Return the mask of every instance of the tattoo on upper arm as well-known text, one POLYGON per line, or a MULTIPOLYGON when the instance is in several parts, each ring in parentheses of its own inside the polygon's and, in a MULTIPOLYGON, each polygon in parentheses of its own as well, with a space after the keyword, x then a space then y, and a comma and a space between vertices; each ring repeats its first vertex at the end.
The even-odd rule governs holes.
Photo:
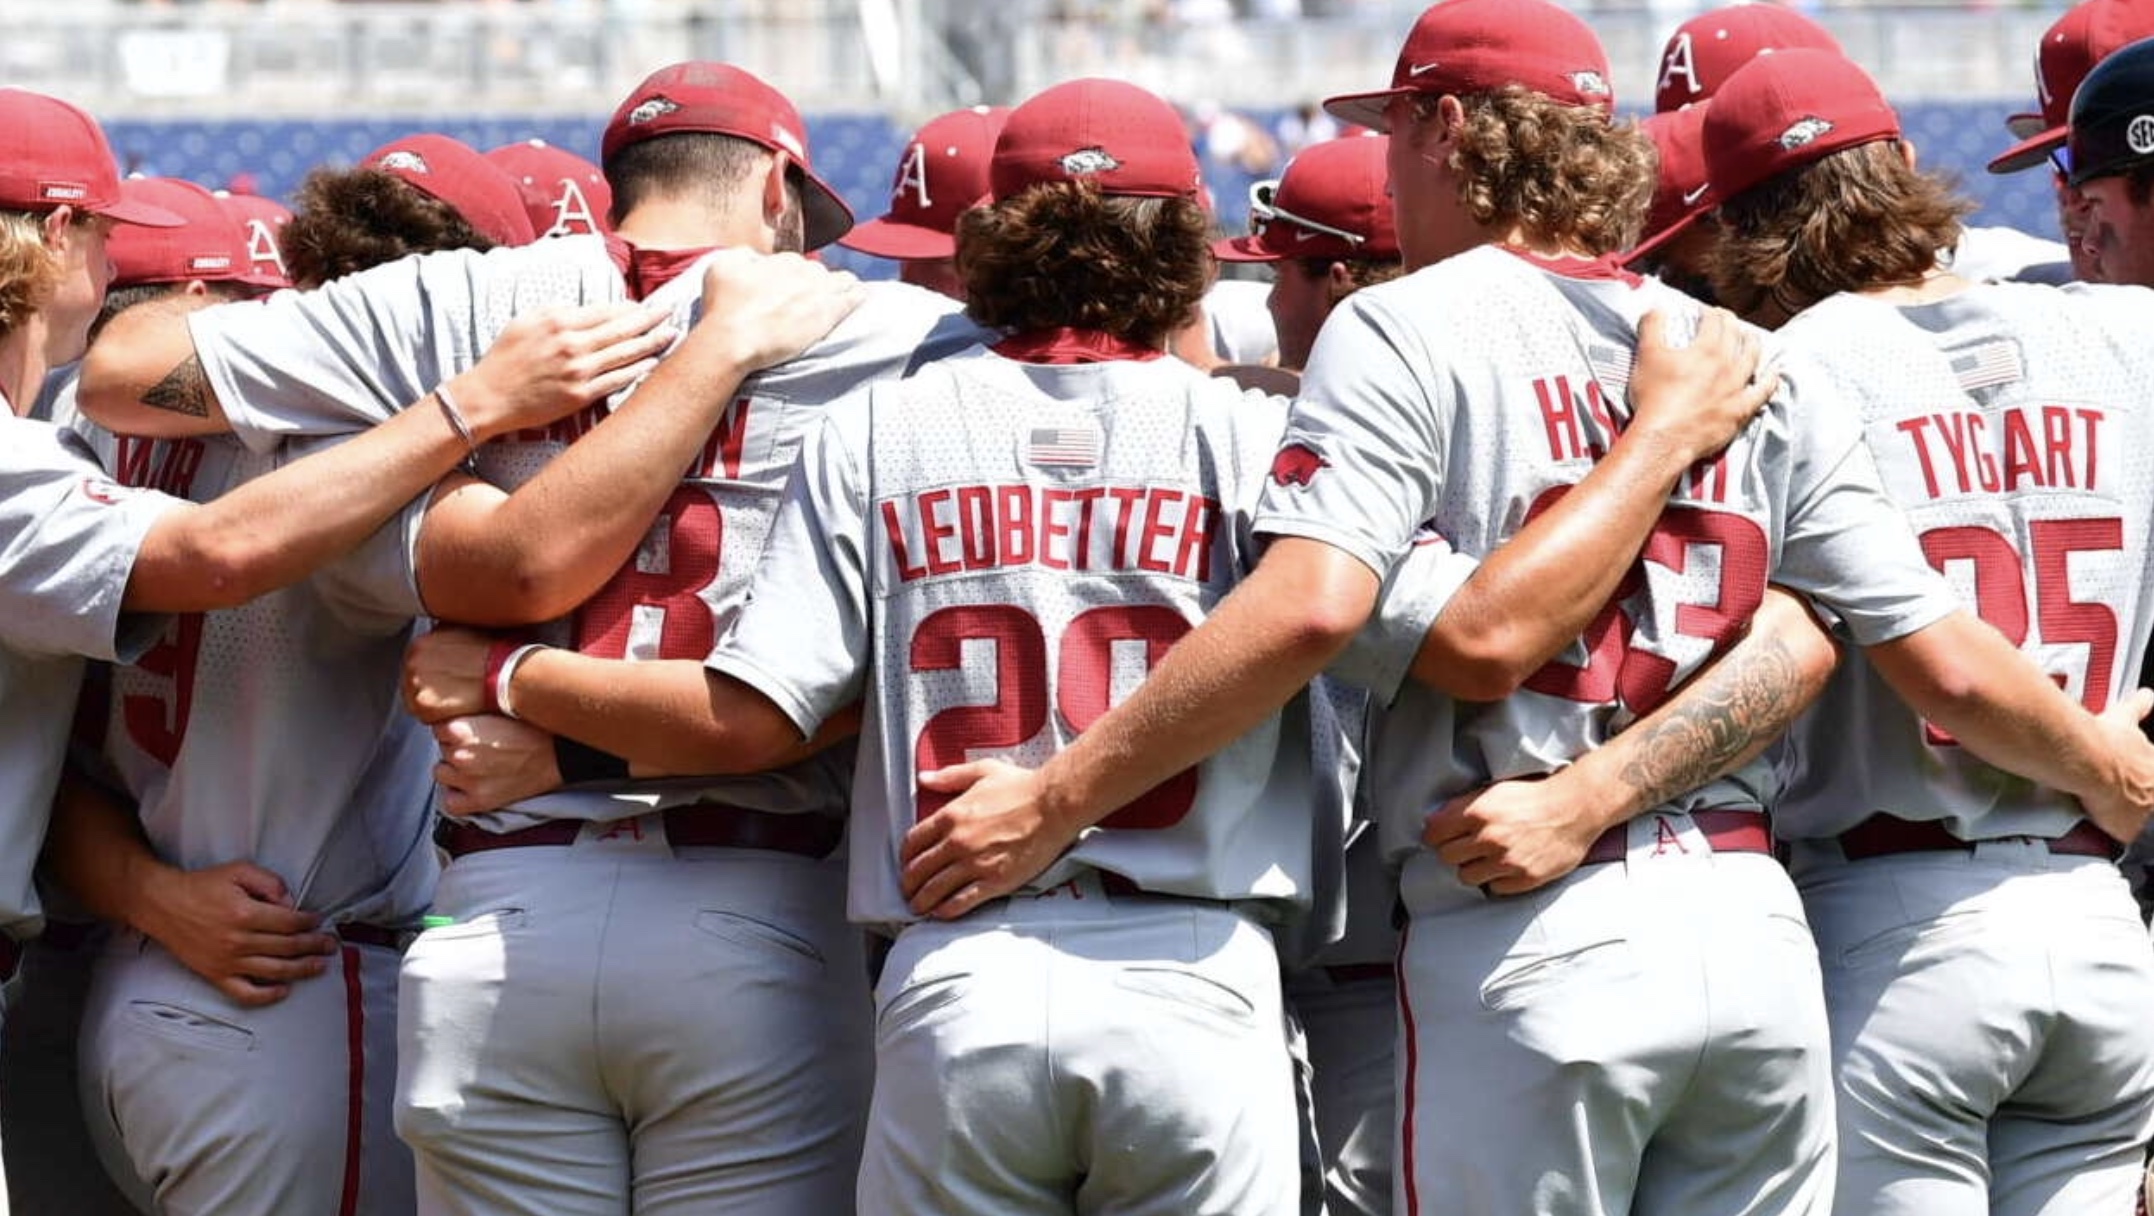
POLYGON ((191 354, 162 379, 143 394, 142 403, 149 407, 194 417, 209 417, 213 393, 197 355, 191 354))
POLYGON ((1646 806, 1659 805, 1701 787, 1729 769, 1753 747, 1778 737, 1809 702, 1810 684, 1787 645, 1777 637, 1752 635, 1752 645, 1740 646, 1708 670, 1672 704, 1662 720, 1645 723, 1634 754, 1623 766, 1621 780, 1643 795, 1646 806))

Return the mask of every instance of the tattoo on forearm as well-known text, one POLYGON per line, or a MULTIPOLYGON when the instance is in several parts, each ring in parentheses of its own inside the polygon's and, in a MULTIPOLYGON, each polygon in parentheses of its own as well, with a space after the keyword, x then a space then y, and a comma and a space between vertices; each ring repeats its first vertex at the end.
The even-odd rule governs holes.
POLYGON ((1699 788, 1728 770, 1751 750, 1779 736, 1807 703, 1805 682, 1788 647, 1776 637, 1754 638, 1754 645, 1740 647, 1708 670, 1674 702, 1664 719, 1641 724, 1644 734, 1636 740, 1636 754, 1622 767, 1621 780, 1641 794, 1645 806, 1656 806, 1699 788))
POLYGON ((213 394, 197 355, 190 355, 143 395, 142 402, 149 407, 194 417, 208 417, 213 394))

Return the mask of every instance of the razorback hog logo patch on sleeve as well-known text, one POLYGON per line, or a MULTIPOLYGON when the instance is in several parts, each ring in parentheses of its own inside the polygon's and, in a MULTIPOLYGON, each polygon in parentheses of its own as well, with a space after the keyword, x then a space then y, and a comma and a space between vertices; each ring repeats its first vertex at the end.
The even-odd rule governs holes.
POLYGON ((1280 449, 1271 465, 1271 478, 1280 486, 1309 486, 1320 469, 1329 467, 1329 462, 1313 448, 1305 444, 1295 443, 1280 449))

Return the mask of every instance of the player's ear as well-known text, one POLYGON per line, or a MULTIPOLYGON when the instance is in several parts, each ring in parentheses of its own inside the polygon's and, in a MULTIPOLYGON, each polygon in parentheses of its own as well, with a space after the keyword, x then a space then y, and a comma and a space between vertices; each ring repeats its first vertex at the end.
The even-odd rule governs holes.
POLYGON ((1466 121, 1462 102, 1455 95, 1445 94, 1439 98, 1437 110, 1438 127, 1437 134, 1440 138, 1449 139, 1464 128, 1466 121))
POLYGON ((787 178, 793 163, 785 151, 774 151, 767 169, 762 195, 763 218, 767 226, 775 230, 785 213, 787 201, 787 178))
POLYGON ((1331 261, 1328 265, 1325 278, 1327 298, 1333 306, 1356 290, 1351 269, 1343 261, 1331 261))
POLYGON ((1897 142, 1900 154, 1909 170, 1914 170, 1918 168, 1918 159, 1917 148, 1913 141, 1903 135, 1897 142))
POLYGON ((57 252, 66 249, 70 241, 71 229, 76 219, 76 212, 71 206, 61 205, 45 215, 42 223, 43 239, 48 249, 57 252))

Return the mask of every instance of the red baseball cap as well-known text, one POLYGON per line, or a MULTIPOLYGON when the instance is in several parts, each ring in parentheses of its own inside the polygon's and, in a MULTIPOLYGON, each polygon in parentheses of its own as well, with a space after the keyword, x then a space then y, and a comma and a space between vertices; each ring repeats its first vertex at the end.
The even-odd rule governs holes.
POLYGON ((990 194, 995 200, 1006 199, 1037 183, 1082 179, 1095 182, 1103 194, 1118 196, 1198 198, 1202 186, 1200 170, 1185 123, 1170 104, 1141 87, 1118 81, 1089 77, 1052 86, 1018 106, 1009 114, 990 161, 990 194))
POLYGON ((814 250, 843 236, 853 225, 852 214, 838 193, 815 173, 810 162, 806 129, 795 106, 784 95, 753 74, 727 64, 695 60, 662 68, 644 80, 619 106, 605 130, 601 161, 609 161, 621 149, 664 134, 698 132, 734 136, 787 155, 801 172, 805 245, 814 250))
POLYGON ((1704 147, 1704 123, 1715 102, 1708 100, 1648 117, 1640 124, 1655 146, 1658 164, 1655 189, 1640 241, 1625 255, 1625 262, 1644 258, 1682 233, 1719 203, 1718 195, 1709 180, 1704 147))
POLYGON ((124 200, 152 207, 178 217, 183 222, 177 227, 120 226, 114 229, 106 245, 113 268, 112 287, 193 281, 239 281, 250 267, 240 225, 208 190, 191 182, 169 178, 141 178, 121 181, 119 189, 124 200))
POLYGON ((1400 253, 1392 206, 1387 191, 1386 136, 1354 136, 1312 144, 1296 154, 1261 206, 1263 212, 1252 234, 1214 242, 1213 253, 1223 261, 1268 262, 1285 258, 1396 259, 1400 253))
POLYGON ((612 204, 611 190, 597 166, 575 154, 536 138, 491 149, 484 156, 512 179, 518 187, 534 232, 540 237, 610 232, 608 217, 612 204))
POLYGON ((42 213, 65 205, 122 223, 153 227, 178 227, 182 218, 160 208, 124 197, 116 163, 103 131, 92 117, 77 107, 53 97, 17 89, 0 89, 0 209, 42 213))
POLYGON ((2013 131, 2019 140, 1987 165, 1991 173, 2008 174, 2038 165, 2067 141, 2070 101, 2081 83, 2099 61, 2130 43, 2154 35, 2154 0, 2083 0, 2050 26, 2039 44, 2036 62, 2037 101, 2040 111, 2040 126, 2029 132, 2013 131))
POLYGON ((519 189, 509 176, 465 143, 441 134, 417 134, 394 141, 367 154, 361 166, 388 172, 455 210, 469 225, 499 245, 513 246, 528 244, 535 238, 519 189))
POLYGON ((1381 132, 1389 130, 1383 112, 1392 98, 1411 94, 1468 95, 1487 93, 1515 84, 1567 104, 1614 107, 1607 53, 1592 29, 1571 12, 1545 0, 1444 0, 1421 13, 1397 58, 1390 89, 1329 98, 1324 107, 1333 117, 1381 132))
POLYGON ((1655 112, 1667 112, 1711 98, 1734 71, 1758 56, 1780 50, 1805 48, 1845 55, 1841 46, 1829 32, 1809 17, 1773 2, 1741 3, 1700 14, 1678 26, 1663 48, 1655 96, 1655 112))
POLYGON ((1010 113, 1009 109, 977 106, 942 115, 922 126, 909 145, 893 180, 889 213, 854 227, 839 243, 849 248, 875 256, 901 260, 947 258, 954 256, 954 231, 959 216, 986 197, 989 191, 988 168, 997 140, 1010 113))
POLYGON ((1862 68, 1840 55, 1813 49, 1794 49, 1756 58, 1739 68, 1716 93, 1703 120, 1703 144, 1710 194, 1716 204, 1731 199, 1783 172, 1816 161, 1835 151, 1901 136, 1900 120, 1873 80, 1862 68))
POLYGON ((214 192, 218 201, 240 227, 248 258, 248 269, 236 280, 253 285, 279 289, 293 286, 281 254, 279 233, 292 219, 291 211, 275 200, 258 195, 224 192, 214 192))

